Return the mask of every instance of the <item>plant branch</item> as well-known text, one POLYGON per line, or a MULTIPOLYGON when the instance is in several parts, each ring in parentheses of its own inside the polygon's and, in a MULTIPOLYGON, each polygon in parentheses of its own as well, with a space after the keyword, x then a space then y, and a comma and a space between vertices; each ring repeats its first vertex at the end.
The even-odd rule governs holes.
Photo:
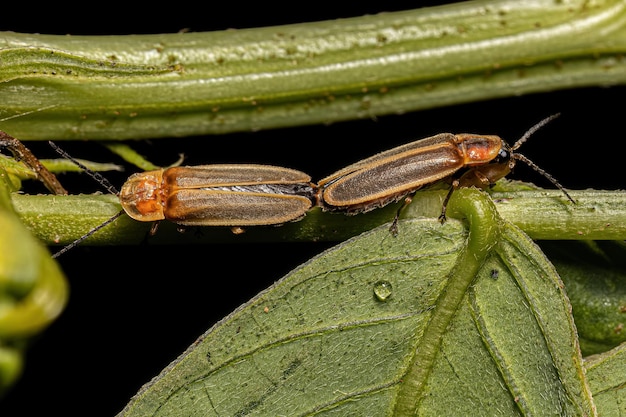
MULTIPOLYGON (((536 191, 499 192, 492 195, 501 216, 515 224, 535 239, 566 240, 579 239, 626 240, 626 193, 622 191, 571 191, 578 204, 572 205, 559 191, 536 191)), ((311 210, 304 219, 277 227, 250 227, 241 235, 233 234, 227 227, 212 227, 193 229, 198 233, 179 233, 175 224, 163 221, 154 237, 148 235, 151 224, 137 222, 124 215, 85 242, 92 245, 137 244, 147 238, 151 244, 191 243, 235 243, 261 241, 340 241, 382 224, 391 222, 399 206, 393 204, 381 209, 354 216, 347 216, 340 213, 324 213, 317 209, 311 210)), ((115 196, 107 195, 56 196, 13 194, 14 207, 23 222, 37 238, 49 245, 63 245, 71 242, 117 213, 121 208, 115 196)), ((423 191, 417 193, 413 201, 403 213, 403 217, 411 218, 424 216, 437 218, 446 191, 423 191)))
POLYGON ((0 37, 0 110, 1 128, 21 139, 132 139, 225 133, 357 119, 506 96, 574 87, 623 84, 626 80, 625 61, 620 58, 626 51, 626 5, 622 0, 570 1, 535 0, 531 2, 482 0, 378 15, 302 24, 228 31, 126 36, 65 36, 5 33, 0 37))

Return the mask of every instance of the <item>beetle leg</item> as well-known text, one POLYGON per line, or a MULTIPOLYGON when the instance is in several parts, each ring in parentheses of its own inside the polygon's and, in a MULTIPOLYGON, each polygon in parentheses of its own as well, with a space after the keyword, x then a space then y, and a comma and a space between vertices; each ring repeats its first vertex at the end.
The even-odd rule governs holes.
POLYGON ((160 222, 158 221, 154 221, 151 226, 150 230, 149 231, 149 236, 154 236, 157 232, 160 222))
POLYGON ((399 220, 399 218, 402 212, 412 201, 412 199, 415 193, 412 193, 404 198, 404 201, 402 205, 397 210, 391 225, 388 230, 393 234, 391 235, 395 236, 398 234, 398 229, 397 224, 399 220))
POLYGON ((445 223, 447 219, 446 216, 446 212, 447 206, 452 195, 455 189, 459 187, 460 183, 459 179, 454 179, 456 180, 453 180, 449 191, 443 201, 441 213, 438 219, 439 219, 440 223, 443 224, 445 223))
POLYGON ((245 233, 246 230, 242 227, 236 226, 232 227, 230 229, 233 234, 237 235, 245 233))

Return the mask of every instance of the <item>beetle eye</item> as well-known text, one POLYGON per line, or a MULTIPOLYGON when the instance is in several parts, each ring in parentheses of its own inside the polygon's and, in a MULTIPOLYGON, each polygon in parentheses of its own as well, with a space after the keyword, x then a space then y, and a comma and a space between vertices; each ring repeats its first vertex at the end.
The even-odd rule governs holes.
POLYGON ((507 148, 509 147, 502 147, 499 151, 497 156, 495 157, 493 161, 495 163, 504 163, 510 160, 511 158, 511 151, 507 148))

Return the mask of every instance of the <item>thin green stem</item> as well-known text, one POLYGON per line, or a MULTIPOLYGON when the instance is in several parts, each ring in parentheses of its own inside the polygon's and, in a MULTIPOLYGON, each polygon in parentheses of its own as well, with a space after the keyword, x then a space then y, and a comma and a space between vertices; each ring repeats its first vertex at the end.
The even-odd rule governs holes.
MULTIPOLYGON (((518 226, 534 239, 567 240, 626 240, 626 191, 571 191, 572 196, 577 200, 577 204, 572 204, 558 191, 536 191, 500 192, 492 195, 500 216, 518 226)), ((243 235, 234 235, 229 228, 218 227, 206 229, 201 236, 177 233, 175 225, 165 221, 160 225, 158 233, 150 238, 150 243, 190 243, 274 241, 340 241, 377 226, 392 221, 397 210, 398 205, 390 205, 384 208, 355 216, 346 216, 340 213, 323 213, 318 209, 311 210, 302 220, 277 227, 249 227, 243 235)), ((121 209, 117 197, 110 195, 78 195, 71 196, 27 195, 14 193, 12 199, 16 210, 22 221, 38 239, 49 245, 67 244, 79 238, 87 231, 107 220, 121 209)), ((146 237, 150 224, 136 222, 125 216, 92 236, 86 243, 94 245, 137 244, 146 237)), ((417 193, 413 201, 403 212, 403 217, 438 217, 446 191, 424 191, 417 193)))

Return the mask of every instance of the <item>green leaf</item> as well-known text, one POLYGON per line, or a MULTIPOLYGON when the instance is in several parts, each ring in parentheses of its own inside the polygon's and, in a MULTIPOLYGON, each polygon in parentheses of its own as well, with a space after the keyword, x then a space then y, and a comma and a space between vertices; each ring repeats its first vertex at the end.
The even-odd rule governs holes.
POLYGON ((49 325, 62 311, 67 301, 68 287, 64 276, 57 263, 51 259, 49 253, 44 246, 29 233, 13 210, 6 180, 7 174, 0 168, 0 240, 0 341, 31 336, 49 325))
MULTIPOLYGON (((37 180, 37 174, 22 162, 0 154, 0 165, 9 175, 9 181, 30 180, 37 180)), ((82 169, 72 162, 65 159, 40 159, 40 161, 51 173, 72 172, 82 172, 82 169)), ((122 171, 124 167, 111 163, 99 163, 80 159, 76 159, 92 171, 122 171)), ((21 183, 17 183, 17 187, 12 188, 18 190, 21 183)))
POLYGON ((210 329, 132 399, 119 416, 241 416, 314 415, 321 416, 492 415, 595 415, 595 411, 585 379, 569 303, 558 275, 534 243, 517 228, 498 218, 491 202, 475 190, 462 190, 450 201, 451 214, 465 218, 470 226, 452 219, 443 225, 432 219, 401 220, 398 234, 395 238, 385 225, 345 242, 302 265, 210 329))
POLYGON ((51 259, 49 253, 44 246, 29 233, 13 210, 9 193, 11 187, 6 171, 0 167, 0 348, 0 395, 4 394, 5 389, 12 385, 21 373, 23 349, 26 341, 44 329, 60 315, 67 302, 68 294, 68 286, 64 276, 57 263, 51 259))
POLYGON ((585 356, 606 351, 626 341, 626 289, 624 285, 626 278, 626 246, 623 241, 560 241, 554 243, 542 242, 541 246, 554 264, 563 280, 573 307, 573 313, 580 339, 582 351, 585 356))
MULTIPOLYGON (((122 143, 107 142, 103 144, 112 152, 123 158, 126 161, 146 171, 155 170, 162 168, 152 163, 139 154, 129 146, 122 143)), ((181 161, 182 163, 182 156, 181 161)))
POLYGON ((626 414, 626 392, 624 380, 626 373, 626 344, 622 344, 617 347, 602 354, 594 355, 585 359, 585 367, 589 384, 593 392, 594 400, 598 410, 598 414, 604 416, 621 416, 626 414))

